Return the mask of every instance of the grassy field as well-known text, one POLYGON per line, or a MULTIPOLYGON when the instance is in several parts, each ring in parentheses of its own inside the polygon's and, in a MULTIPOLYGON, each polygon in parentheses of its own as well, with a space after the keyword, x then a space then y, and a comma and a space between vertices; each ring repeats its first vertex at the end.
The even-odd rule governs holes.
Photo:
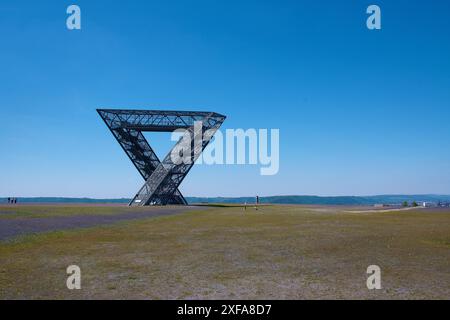
POLYGON ((45 205, 21 205, 19 206, 0 206, 0 221, 3 219, 26 218, 35 218, 56 217, 90 215, 111 215, 142 210, 144 208, 131 208, 124 206, 96 206, 74 205, 69 206, 53 205, 43 206, 45 205))
MULTIPOLYGON (((24 237, 0 243, 0 299, 97 299, 101 298, 122 299, 262 299, 266 298, 281 299, 418 299, 425 298, 450 299, 450 212, 423 210, 388 212, 348 212, 346 208, 286 206, 272 206, 256 209, 237 207, 218 207, 171 216, 146 219, 87 229, 56 232, 24 237), (82 290, 68 290, 66 286, 66 267, 73 264, 80 266, 82 274, 82 290), (382 290, 368 290, 366 286, 366 268, 374 264, 380 266, 382 274, 382 290)), ((62 216, 72 214, 86 214, 99 210, 104 214, 113 214, 117 208, 102 207, 74 209, 61 207, 42 207, 36 211, 10 212, 9 218, 38 215, 62 216)))

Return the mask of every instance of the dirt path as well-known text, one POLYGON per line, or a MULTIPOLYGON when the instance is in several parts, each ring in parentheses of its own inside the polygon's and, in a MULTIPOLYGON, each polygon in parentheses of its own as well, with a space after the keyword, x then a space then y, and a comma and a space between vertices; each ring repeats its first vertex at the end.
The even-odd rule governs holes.
POLYGON ((47 232, 80 228, 84 228, 102 225, 107 225, 123 221, 136 220, 145 218, 163 216, 176 214, 192 210, 203 210, 206 208, 194 207, 181 207, 177 208, 151 208, 147 211, 144 211, 106 215, 90 215, 59 217, 35 218, 26 218, 4 219, 0 220, 0 241, 2 241, 22 235, 47 232))

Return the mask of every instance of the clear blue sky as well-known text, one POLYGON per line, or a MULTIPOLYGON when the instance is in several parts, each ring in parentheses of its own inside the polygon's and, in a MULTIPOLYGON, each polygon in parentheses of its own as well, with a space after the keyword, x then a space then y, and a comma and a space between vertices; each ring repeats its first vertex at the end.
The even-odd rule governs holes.
MULTIPOLYGON (((400 193, 450 193, 450 5, 448 1, 146 1, 2 1, 0 5, 0 99, 1 117, 0 196, 46 196, 129 197, 142 185, 142 179, 94 110, 99 107, 118 108, 162 108, 215 111, 229 116, 222 128, 280 128, 280 173, 274 176, 260 176, 258 166, 195 166, 182 185, 181 190, 187 196, 238 196, 300 194, 333 195, 358 195, 400 193), (66 7, 74 2, 82 9, 82 31, 69 31, 66 27, 66 7), (366 27, 366 7, 377 3, 382 9, 382 31, 369 31, 366 27)), ((172 145, 167 135, 156 140, 159 150, 167 151, 172 145)))

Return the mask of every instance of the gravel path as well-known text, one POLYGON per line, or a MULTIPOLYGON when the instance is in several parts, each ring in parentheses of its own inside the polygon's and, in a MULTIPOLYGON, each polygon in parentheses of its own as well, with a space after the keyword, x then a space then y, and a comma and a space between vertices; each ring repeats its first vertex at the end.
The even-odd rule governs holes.
POLYGON ((90 215, 76 216, 58 217, 36 218, 26 218, 0 219, 0 241, 6 240, 17 236, 29 234, 72 229, 79 228, 84 228, 111 224, 123 221, 135 220, 152 217, 171 215, 193 210, 205 209, 200 207, 181 207, 177 208, 151 208, 147 211, 144 211, 106 215, 90 215))

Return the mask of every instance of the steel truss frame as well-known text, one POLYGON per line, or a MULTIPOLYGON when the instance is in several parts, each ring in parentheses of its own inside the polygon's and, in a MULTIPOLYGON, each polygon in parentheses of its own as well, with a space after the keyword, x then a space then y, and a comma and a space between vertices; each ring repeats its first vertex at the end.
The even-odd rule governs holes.
POLYGON ((178 188, 201 153, 209 143, 211 138, 226 118, 224 115, 212 112, 144 110, 98 109, 97 111, 123 149, 146 182, 134 197, 128 205, 133 206, 160 205, 174 204, 186 205, 187 202, 178 188), (178 129, 185 129, 185 133, 161 162, 147 141, 142 132, 172 132, 178 129), (185 161, 181 163, 174 163, 171 156, 172 150, 182 147, 183 139, 190 139, 192 147, 189 161, 185 161), (203 142, 195 145, 194 140, 201 133, 203 142), (201 123, 201 132, 194 131, 195 123, 201 123), (204 134, 208 129, 208 138, 203 138, 204 134))

